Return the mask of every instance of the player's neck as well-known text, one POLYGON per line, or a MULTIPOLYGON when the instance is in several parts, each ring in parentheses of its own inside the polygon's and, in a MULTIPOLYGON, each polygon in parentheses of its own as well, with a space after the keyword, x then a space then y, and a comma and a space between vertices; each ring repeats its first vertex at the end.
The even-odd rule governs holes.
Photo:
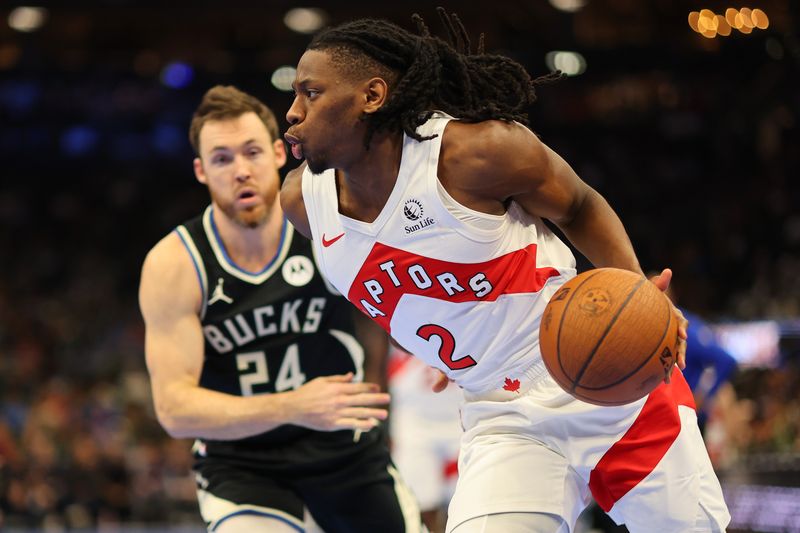
POLYGON ((364 151, 357 161, 347 167, 337 171, 337 185, 339 196, 339 211, 349 217, 371 223, 380 213, 392 192, 396 182, 401 163, 403 144, 403 136, 400 132, 393 134, 377 134, 373 139, 368 150, 364 151))
POLYGON ((221 240, 230 259, 239 267, 250 272, 260 272, 274 257, 281 242, 284 217, 278 200, 269 210, 266 220, 261 224, 253 228, 247 227, 231 219, 219 209, 214 209, 213 214, 215 223, 221 240))

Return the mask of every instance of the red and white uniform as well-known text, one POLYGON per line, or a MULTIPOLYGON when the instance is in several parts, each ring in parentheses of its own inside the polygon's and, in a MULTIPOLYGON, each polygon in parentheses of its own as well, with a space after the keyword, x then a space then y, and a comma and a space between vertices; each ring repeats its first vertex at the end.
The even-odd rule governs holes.
POLYGON ((589 490, 616 521, 626 523, 631 531, 691 531, 704 512, 718 525, 727 524, 728 514, 696 424, 690 392, 678 371, 671 386, 662 385, 647 398, 621 407, 603 408, 580 402, 561 390, 547 373, 538 350, 539 321, 548 300, 562 284, 575 275, 575 261, 569 249, 540 221, 512 202, 502 217, 480 213, 459 205, 443 188, 437 177, 441 139, 450 116, 436 115, 417 129, 422 136, 437 135, 434 139, 418 142, 406 136, 396 185, 379 216, 369 224, 339 214, 334 170, 314 175, 307 168, 303 176, 303 196, 320 268, 332 284, 353 303, 383 326, 405 349, 444 372, 464 390, 466 402, 462 410, 463 435, 457 491, 449 508, 448 531, 471 518, 494 513, 541 512, 561 515, 571 528, 588 500, 589 490), (628 453, 644 446, 644 454, 628 453))
POLYGON ((466 226, 442 201, 443 191, 436 176, 441 136, 447 119, 434 119, 419 128, 421 134, 439 133, 439 137, 421 143, 406 137, 397 183, 381 214, 370 224, 339 215, 333 170, 314 176, 307 169, 303 181, 303 194, 318 259, 328 280, 355 305, 378 321, 400 345, 430 365, 440 369, 465 390, 478 394, 504 387, 506 378, 523 379, 546 372, 538 350, 539 321, 549 297, 575 273, 575 260, 569 249, 538 219, 530 216, 514 203, 504 217, 476 213, 459 206, 466 216, 483 218, 488 228, 466 226))

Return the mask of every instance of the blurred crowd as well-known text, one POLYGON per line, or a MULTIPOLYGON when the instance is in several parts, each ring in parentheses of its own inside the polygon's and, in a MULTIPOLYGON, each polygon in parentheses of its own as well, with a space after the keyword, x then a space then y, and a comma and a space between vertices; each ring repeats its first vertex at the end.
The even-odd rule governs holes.
MULTIPOLYGON (((143 358, 143 331, 136 300, 139 269, 147 249, 169 230, 204 207, 205 191, 193 179, 186 131, 193 107, 211 83, 232 82, 270 102, 280 118, 290 99, 254 79, 219 79, 201 74, 185 89, 172 89, 125 71, 53 72, 43 79, 34 68, 0 76, 0 150, 4 166, 0 203, 0 431, 0 528, 112 529, 119 524, 198 524, 188 441, 170 439, 154 419, 143 358)), ((626 224, 645 270, 671 266, 682 305, 711 320, 800 317, 800 180, 800 135, 799 46, 787 36, 764 36, 756 45, 739 41, 713 56, 683 57, 679 75, 656 49, 637 49, 624 68, 617 66, 614 50, 588 56, 594 73, 544 88, 531 115, 533 129, 613 204, 626 224)), ((709 450, 724 479, 746 479, 749 472, 785 471, 788 463, 798 477, 800 449, 800 349, 786 343, 778 368, 743 368, 717 396, 706 429, 709 450)))
MULTIPOLYGON (((153 418, 147 379, 141 364, 135 362, 126 368, 106 369, 91 377, 91 357, 73 359, 79 372, 55 372, 47 360, 60 349, 49 347, 47 340, 58 343, 60 338, 46 340, 42 330, 38 336, 28 332, 16 337, 10 345, 3 345, 0 365, 0 528, 55 531, 72 530, 114 530, 121 524, 151 524, 198 522, 188 442, 169 439, 153 418)), ((141 358, 141 327, 131 321, 102 349, 106 357, 118 357, 132 352, 141 358)))

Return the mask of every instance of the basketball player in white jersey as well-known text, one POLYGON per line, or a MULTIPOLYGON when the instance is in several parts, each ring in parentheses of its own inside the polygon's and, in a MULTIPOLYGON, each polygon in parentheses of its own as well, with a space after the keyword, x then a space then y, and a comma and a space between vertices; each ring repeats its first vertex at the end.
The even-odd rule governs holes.
POLYGON ((273 113, 261 101, 230 86, 209 89, 192 118, 190 138, 198 157, 193 161, 197 180, 208 187, 212 204, 199 216, 179 226, 152 249, 144 262, 139 299, 146 326, 146 356, 158 419, 171 436, 196 438, 194 448, 199 507, 210 532, 306 532, 312 517, 326 533, 359 533, 370 531, 409 533, 424 531, 417 506, 394 469, 378 419, 386 418, 388 398, 374 383, 362 382, 367 371, 379 381, 387 346, 385 333, 374 327, 372 346, 362 345, 364 328, 357 330, 352 306, 328 286, 320 275, 310 243, 287 222, 278 202, 279 170, 287 158, 273 113))
MULTIPOLYGON (((457 489, 449 507, 448 532, 570 532, 591 494, 616 522, 625 523, 632 533, 723 531, 730 518, 697 426, 691 394, 678 368, 665 369, 665 382, 646 398, 621 407, 600 407, 581 402, 562 391, 545 370, 538 347, 539 320, 549 297, 576 272, 572 252, 541 221, 549 218, 594 265, 642 272, 622 223, 606 201, 578 177, 567 163, 523 125, 525 108, 534 101, 534 86, 555 76, 532 80, 521 65, 501 56, 471 52, 468 36, 457 18, 440 11, 450 42, 433 37, 418 15, 416 34, 382 20, 359 20, 326 30, 314 37, 298 64, 286 138, 294 155, 308 164, 286 177, 280 200, 297 229, 312 237, 324 274, 340 292, 386 329, 400 345, 462 386, 466 399, 461 415, 464 428, 457 489)), ((672 274, 666 269, 654 282, 664 291, 672 274)), ((682 343, 674 359, 683 367, 685 347, 682 343)))

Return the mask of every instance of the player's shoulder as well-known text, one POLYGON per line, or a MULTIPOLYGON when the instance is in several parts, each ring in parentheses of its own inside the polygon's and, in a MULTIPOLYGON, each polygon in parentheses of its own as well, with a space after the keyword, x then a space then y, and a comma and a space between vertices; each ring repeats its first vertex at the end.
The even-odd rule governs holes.
POLYGON ((173 231, 161 239, 147 254, 143 263, 140 284, 140 299, 143 306, 149 302, 160 303, 166 299, 178 305, 184 300, 192 301, 199 297, 199 287, 193 266, 192 259, 177 232, 173 231))
MULTIPOLYGON (((539 147, 541 143, 532 131, 520 123, 500 120, 488 120, 474 123, 459 121, 451 121, 444 132, 440 155, 440 176, 450 176, 451 185, 478 193, 489 187, 492 191, 505 189, 502 184, 509 180, 515 179, 517 169, 521 167, 529 168, 540 165, 542 160, 539 147)), ((513 191, 515 186, 509 185, 508 190, 513 191)))
POLYGON ((186 248, 176 230, 166 235, 151 248, 147 254, 144 261, 143 269, 167 273, 180 272, 186 266, 191 266, 189 257, 186 248))
POLYGON ((520 123, 500 120, 488 120, 474 123, 454 120, 447 124, 442 141, 442 156, 447 161, 454 162, 461 161, 483 170, 493 167, 507 163, 509 159, 521 156, 540 143, 535 134, 529 129, 520 123))
POLYGON ((457 120, 453 120, 448 123, 442 141, 444 146, 462 147, 463 150, 477 150, 482 153, 487 151, 491 152, 509 143, 524 142, 530 142, 537 137, 530 129, 518 122, 499 120, 488 120, 477 122, 469 122, 457 120))

